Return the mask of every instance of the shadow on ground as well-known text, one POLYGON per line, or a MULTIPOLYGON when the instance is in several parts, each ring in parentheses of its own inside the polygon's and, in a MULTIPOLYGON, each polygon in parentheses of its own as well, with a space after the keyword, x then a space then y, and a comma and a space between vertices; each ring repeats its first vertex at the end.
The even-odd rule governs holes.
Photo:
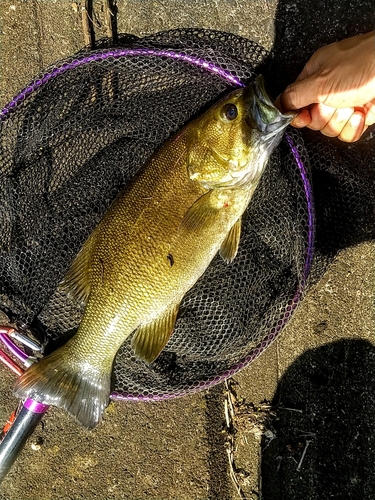
POLYGON ((374 499, 375 481, 373 473, 375 458, 375 379, 375 348, 371 343, 361 340, 343 340, 306 352, 291 365, 280 381, 272 403, 276 406, 275 416, 267 423, 275 437, 270 441, 264 442, 262 470, 264 500, 273 500, 310 498, 331 499, 374 499))
POLYGON ((373 30, 375 26, 374 0, 317 0, 313 2, 308 0, 279 0, 275 16, 275 39, 272 51, 272 62, 269 66, 269 78, 265 79, 270 84, 270 89, 275 96, 282 92, 286 86, 295 80, 312 54, 320 47, 344 38, 373 30))
MULTIPOLYGON (((375 211, 373 203, 367 202, 372 196, 375 175, 373 166, 374 144, 373 132, 368 131, 358 143, 348 144, 305 129, 303 134, 309 153, 312 171, 317 224, 316 245, 316 253, 318 257, 331 258, 341 249, 375 237, 374 228, 375 211)), ((305 0, 279 0, 275 16, 275 39, 271 54, 265 62, 264 72, 271 93, 276 97, 291 83, 295 80, 312 54, 320 47, 345 38, 374 30, 375 26, 374 0, 319 0, 312 2, 305 0)))
MULTIPOLYGON (((262 479, 264 500, 291 500, 305 498, 336 499, 373 499, 375 488, 373 465, 375 461, 375 423, 373 418, 375 407, 374 385, 375 361, 375 348, 372 343, 362 340, 342 340, 316 349, 308 350, 290 366, 278 384, 273 401, 276 412, 267 424, 274 437, 264 441, 262 449, 262 479)), ((275 97, 290 83, 294 81, 313 52, 323 45, 375 29, 373 1, 365 0, 326 1, 320 0, 315 2, 280 0, 275 17, 275 42, 271 61, 268 61, 269 81, 273 86, 270 90, 275 97)), ((367 154, 373 155, 373 137, 365 136, 359 146, 337 145, 332 140, 332 154, 321 169, 313 164, 313 180, 317 217, 317 256, 328 255, 332 256, 340 249, 374 237, 373 230, 366 227, 369 220, 373 227, 374 211, 367 202, 368 212, 354 211, 348 206, 354 198, 366 205, 366 185, 373 182, 373 160, 368 170, 367 154), (353 161, 349 158, 354 150, 359 157, 353 161), (338 176, 331 172, 335 169, 338 176)), ((324 145, 325 138, 315 139, 312 151, 319 150, 318 140, 324 145)))

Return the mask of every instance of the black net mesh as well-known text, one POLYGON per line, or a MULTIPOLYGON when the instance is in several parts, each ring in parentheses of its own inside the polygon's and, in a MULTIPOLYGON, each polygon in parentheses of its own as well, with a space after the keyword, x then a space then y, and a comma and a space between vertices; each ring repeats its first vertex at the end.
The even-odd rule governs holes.
MULTIPOLYGON (((76 330, 82 311, 57 287, 80 248, 116 195, 157 147, 179 128, 240 82, 246 85, 265 69, 266 51, 257 44, 234 35, 202 30, 175 30, 140 39, 123 36, 115 49, 103 41, 99 50, 80 53, 48 69, 9 103, 1 114, 0 153, 1 196, 0 215, 0 308, 15 322, 45 341, 48 353, 76 330)), ((363 165, 364 155, 368 155, 367 165, 373 165, 373 139, 370 132, 360 146, 343 146, 314 137, 305 144, 300 133, 291 130, 272 157, 245 217, 239 253, 232 265, 225 265, 218 256, 204 275, 184 299, 172 338, 158 359, 150 365, 136 359, 127 340, 117 355, 114 372, 114 398, 160 398, 176 396, 218 382, 248 363, 270 344, 288 320, 304 293, 310 268, 314 238, 314 215, 309 180, 312 164, 314 181, 324 188, 319 191, 317 255, 313 267, 314 278, 319 277, 328 259, 341 247, 373 236, 373 174, 369 168, 366 180, 358 165, 363 165), (332 222, 337 225, 337 232, 327 240, 332 222)))

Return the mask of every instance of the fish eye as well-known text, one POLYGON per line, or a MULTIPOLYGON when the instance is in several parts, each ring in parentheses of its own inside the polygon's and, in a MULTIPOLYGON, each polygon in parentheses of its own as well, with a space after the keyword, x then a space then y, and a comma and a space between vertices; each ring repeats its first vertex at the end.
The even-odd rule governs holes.
POLYGON ((236 106, 234 104, 230 103, 228 104, 226 104, 222 109, 222 116, 228 120, 231 121, 237 118, 238 114, 238 110, 236 106))

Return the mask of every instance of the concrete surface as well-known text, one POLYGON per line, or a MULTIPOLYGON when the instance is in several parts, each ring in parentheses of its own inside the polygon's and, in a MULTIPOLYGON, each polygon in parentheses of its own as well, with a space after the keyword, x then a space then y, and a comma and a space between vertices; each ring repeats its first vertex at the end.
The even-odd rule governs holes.
MULTIPOLYGON (((374 333, 374 244, 366 242, 342 251, 322 278, 310 291, 280 338, 258 359, 228 383, 203 393, 164 403, 110 404, 101 426, 90 432, 81 429, 62 411, 51 409, 27 444, 14 467, 0 488, 0 498, 8 500, 65 499, 237 499, 351 498, 372 499, 375 495, 371 471, 374 455, 372 412, 374 333)), ((0 6, 0 105, 4 104, 39 71, 52 62, 75 52, 84 45, 81 18, 82 3, 68 0, 2 0, 0 6)), ((178 1, 120 0, 116 3, 118 31, 141 35, 174 27, 193 26, 225 30, 253 39, 270 49, 274 38, 274 19, 287 15, 297 18, 307 4, 301 1, 254 0, 250 2, 239 0, 178 1)), ((307 46, 301 57, 296 50, 296 70, 312 49, 342 33, 369 28, 371 1, 341 2, 331 1, 328 9, 326 2, 315 2, 316 19, 309 16, 295 38, 296 24, 284 22, 284 33, 276 29, 279 51, 282 34, 286 47, 307 46), (327 10, 334 13, 331 30, 319 30, 319 21, 327 10)), ((11 393, 14 377, 0 365, 0 423, 5 421, 17 403, 11 393)), ((104 4, 97 0, 94 4, 94 26, 97 39, 105 35, 104 4)), ((280 74, 280 86, 288 76, 280 74)))

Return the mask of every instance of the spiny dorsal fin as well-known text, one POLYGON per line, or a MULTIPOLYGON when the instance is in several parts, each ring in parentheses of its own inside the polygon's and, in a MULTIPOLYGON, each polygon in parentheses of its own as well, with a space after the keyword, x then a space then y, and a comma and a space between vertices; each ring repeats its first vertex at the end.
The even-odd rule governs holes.
POLYGON ((68 272, 62 281, 60 286, 68 291, 78 303, 84 306, 87 302, 90 292, 92 279, 91 258, 94 239, 92 234, 86 241, 74 260, 68 272))
POLYGON ((219 252, 221 257, 226 263, 230 263, 235 257, 237 253, 241 234, 241 216, 232 227, 229 232, 222 244, 219 252))
POLYGON ((149 363, 150 363, 156 359, 168 341, 173 331, 174 326, 179 308, 179 304, 173 304, 170 308, 152 322, 145 325, 140 326, 132 338, 132 346, 136 355, 140 358, 149 363))
POLYGON ((181 228, 186 229, 190 231, 195 231, 206 225, 208 220, 212 219, 214 217, 218 214, 218 209, 211 204, 211 190, 196 200, 186 213, 181 223, 181 228))

